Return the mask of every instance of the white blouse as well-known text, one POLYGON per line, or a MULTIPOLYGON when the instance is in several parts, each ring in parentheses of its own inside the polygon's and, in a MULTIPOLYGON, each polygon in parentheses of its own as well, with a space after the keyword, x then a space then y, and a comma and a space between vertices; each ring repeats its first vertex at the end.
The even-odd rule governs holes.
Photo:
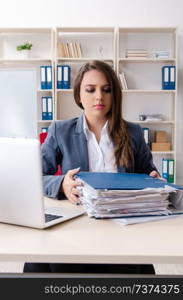
POLYGON ((108 121, 106 122, 101 131, 101 137, 99 143, 97 141, 94 133, 89 130, 86 120, 85 116, 83 114, 83 128, 87 141, 88 154, 89 162, 89 171, 92 172, 117 172, 117 168, 114 153, 114 147, 112 141, 109 136, 108 133, 108 121))

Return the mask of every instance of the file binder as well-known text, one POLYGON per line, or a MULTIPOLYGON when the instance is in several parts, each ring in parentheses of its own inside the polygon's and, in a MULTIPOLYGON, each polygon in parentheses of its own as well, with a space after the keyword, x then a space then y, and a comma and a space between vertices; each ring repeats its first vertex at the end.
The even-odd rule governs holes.
POLYGON ((63 66, 59 65, 57 67, 57 89, 62 89, 63 87, 62 72, 62 67, 63 66))
POLYGON ((183 186, 179 186, 172 183, 165 182, 165 181, 155 178, 152 177, 146 174, 128 173, 113 173, 107 172, 109 173, 97 172, 79 172, 75 177, 82 180, 95 189, 110 190, 140 190, 146 188, 163 188, 167 186, 173 187, 180 190, 183 190, 183 186))
POLYGON ((174 181, 174 159, 164 159, 163 157, 162 164, 162 177, 166 179, 169 183, 173 183, 174 181))
POLYGON ((40 69, 40 77, 41 81, 40 79, 41 83, 41 89, 46 89, 47 88, 46 81, 46 67, 45 66, 41 66, 40 69))
POLYGON ((168 181, 168 159, 164 159, 163 157, 162 162, 162 177, 168 181))
POLYGON ((175 89, 175 66, 170 66, 169 69, 169 81, 170 79, 169 84, 169 89, 175 89))
POLYGON ((46 66, 46 88, 48 89, 52 89, 52 66, 46 66))
POLYGON ((176 67, 174 66, 166 66, 162 67, 162 89, 171 90, 175 89, 175 73, 176 67))
POLYGON ((42 104, 41 102, 42 112, 42 120, 47 120, 47 97, 42 97, 41 100, 42 104))
POLYGON ((65 89, 70 89, 70 75, 71 69, 69 65, 63 65, 62 68, 62 80, 63 78, 62 84, 62 88, 65 89))
POLYGON ((42 120, 53 120, 53 102, 52 97, 42 97, 42 120))
POLYGON ((143 129, 144 137, 146 144, 149 145, 149 128, 141 128, 143 129))
POLYGON ((173 183, 174 181, 174 159, 169 159, 168 162, 168 182, 173 183))
POLYGON ((52 97, 47 97, 47 119, 49 120, 53 120, 53 102, 52 97))
POLYGON ((169 68, 168 66, 164 66, 163 68, 162 66, 162 89, 169 89, 169 68))
POLYGON ((48 127, 42 127, 41 129, 41 133, 47 133, 48 131, 48 127))

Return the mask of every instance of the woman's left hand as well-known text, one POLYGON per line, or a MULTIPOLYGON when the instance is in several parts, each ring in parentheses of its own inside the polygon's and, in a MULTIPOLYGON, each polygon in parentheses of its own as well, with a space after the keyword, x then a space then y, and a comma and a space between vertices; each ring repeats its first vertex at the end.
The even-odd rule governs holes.
POLYGON ((155 171, 153 171, 148 175, 154 178, 159 179, 165 181, 167 181, 165 179, 160 176, 158 172, 154 170, 155 171))

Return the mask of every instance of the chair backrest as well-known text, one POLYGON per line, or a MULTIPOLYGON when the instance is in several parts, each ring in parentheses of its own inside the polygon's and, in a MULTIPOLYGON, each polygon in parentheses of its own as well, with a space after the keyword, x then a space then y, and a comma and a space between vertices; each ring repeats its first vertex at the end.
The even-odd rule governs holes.
POLYGON ((46 139, 48 133, 46 132, 41 132, 39 135, 39 139, 41 144, 43 144, 45 139, 46 139))
MULTIPOLYGON (((39 135, 39 139, 41 144, 43 144, 46 138, 48 133, 46 132, 41 132, 39 135)), ((59 167, 58 165, 58 169, 57 172, 53 175, 56 175, 57 176, 62 174, 61 171, 60 165, 59 167)))

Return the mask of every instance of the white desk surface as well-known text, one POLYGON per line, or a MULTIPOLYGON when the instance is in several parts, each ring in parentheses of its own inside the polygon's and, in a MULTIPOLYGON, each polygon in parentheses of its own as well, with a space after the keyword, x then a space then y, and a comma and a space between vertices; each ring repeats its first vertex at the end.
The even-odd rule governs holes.
MULTIPOLYGON (((43 230, 36 229, 0 223, 0 261, 7 261, 50 262, 79 263, 166 263, 183 263, 183 217, 173 218, 172 219, 125 226, 117 224, 110 220, 95 220, 85 215, 76 218, 43 230)), ((50 206, 61 207, 62 205, 67 206, 71 205, 67 200, 61 201, 46 199, 46 203, 50 206)))

